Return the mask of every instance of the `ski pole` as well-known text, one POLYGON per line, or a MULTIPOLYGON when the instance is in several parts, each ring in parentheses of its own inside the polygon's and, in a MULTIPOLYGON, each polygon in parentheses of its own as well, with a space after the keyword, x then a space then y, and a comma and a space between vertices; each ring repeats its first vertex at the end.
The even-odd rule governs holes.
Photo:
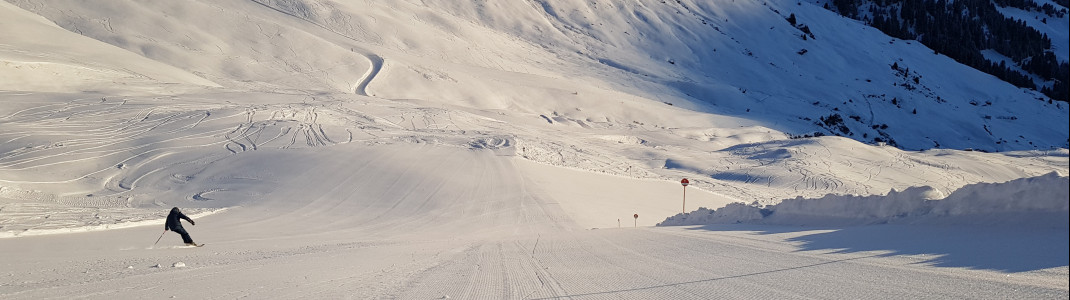
POLYGON ((156 243, 157 245, 160 240, 161 240, 163 235, 168 231, 166 230, 164 230, 161 234, 157 241, 154 243, 152 247, 155 247, 156 243))

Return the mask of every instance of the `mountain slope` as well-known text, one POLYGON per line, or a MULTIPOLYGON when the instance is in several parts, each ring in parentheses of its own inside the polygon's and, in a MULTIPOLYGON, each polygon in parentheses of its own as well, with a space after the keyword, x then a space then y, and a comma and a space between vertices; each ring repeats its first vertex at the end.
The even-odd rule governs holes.
POLYGON ((894 37, 919 41, 936 52, 945 54, 964 64, 1000 78, 1017 86, 1039 91, 1057 100, 1067 102, 1070 66, 1067 62, 1065 45, 1067 38, 1067 8, 1048 3, 1041 6, 1032 0, 1002 1, 974 0, 954 1, 932 0, 915 0, 894 2, 859 0, 838 0, 830 2, 816 0, 826 8, 866 23, 894 37), (1053 26, 1048 25, 1050 17, 1053 26))
POLYGON ((24 7, 51 18, 61 26, 194 72, 227 86, 257 89, 354 92, 369 65, 380 65, 375 77, 362 89, 381 98, 418 99, 482 108, 518 110, 538 114, 558 113, 573 119, 611 119, 677 126, 684 124, 635 113, 634 101, 671 104, 704 113, 741 117, 792 136, 817 132, 840 135, 868 143, 886 142, 906 149, 967 148, 997 151, 1067 147, 1067 107, 964 66, 913 42, 898 40, 809 3, 649 1, 621 4, 562 0, 504 4, 446 1, 397 2, 390 4, 319 1, 274 1, 174 6, 163 1, 109 3, 104 8, 62 1, 36 5, 20 2, 24 7), (608 115, 575 111, 605 106, 605 98, 622 98, 630 108, 608 115), (83 11, 83 16, 65 15, 63 11, 83 11), (835 114, 843 122, 822 122, 835 114), (157 26, 144 26, 153 20, 167 20, 157 26), (94 20, 110 20, 107 29, 94 20), (118 18, 130 10, 144 12, 118 18), (786 20, 794 14, 796 27, 786 20), (195 25, 178 30, 179 23, 195 25))
MULTIPOLYGON (((13 109, 5 114, 4 170, 11 196, 24 192, 67 203, 104 201, 102 205, 152 206, 146 199, 157 192, 130 188, 173 163, 200 166, 202 157, 224 158, 263 148, 321 147, 349 143, 432 143, 474 149, 488 149, 547 164, 639 178, 668 179, 690 176, 696 187, 718 192, 735 201, 776 203, 787 194, 817 196, 827 193, 871 194, 918 185, 934 185, 945 192, 979 181, 1003 181, 1046 173, 1065 164, 1064 150, 1046 151, 1067 143, 1067 108, 958 64, 911 41, 900 41, 811 4, 740 1, 717 3, 641 1, 625 4, 566 1, 482 4, 478 2, 434 1, 375 3, 281 1, 195 2, 179 5, 166 1, 110 2, 103 4, 63 1, 20 1, 16 3, 70 29, 216 81, 224 88, 200 94, 178 94, 169 99, 89 97, 101 103, 84 103, 83 96, 9 95, 13 109), (914 152, 862 143, 896 145, 907 150, 937 148, 996 150, 1038 149, 1037 154, 987 155, 941 150, 914 152), (92 160, 62 158, 61 153, 89 156, 108 150, 115 152, 92 160), (789 136, 817 134, 849 137, 792 140, 789 136), (91 130, 99 124, 113 124, 117 130, 91 130), (73 123, 68 116, 98 116, 73 123), (170 113, 152 119, 157 110, 170 113)), ((259 185, 199 185, 155 203, 183 203, 231 190, 261 191, 259 185)), ((228 207, 236 202, 189 202, 201 207, 228 207)), ((180 179, 197 170, 173 170, 180 179)))
MULTIPOLYGON (((1032 95, 940 57, 916 43, 897 41, 811 5, 754 1, 597 3, 576 0, 516 1, 130 1, 19 1, 12 2, 69 30, 112 45, 105 49, 138 58, 102 61, 106 68, 172 66, 220 85, 208 88, 139 90, 137 78, 90 73, 72 75, 116 90, 50 89, 44 76, 26 82, 39 90, 0 90, 0 255, 19 258, 0 262, 7 275, 0 279, 0 298, 88 297, 135 298, 177 297, 338 298, 547 298, 580 297, 648 298, 921 297, 976 298, 988 296, 1053 298, 1067 293, 1066 226, 1043 231, 1018 227, 874 226, 856 229, 755 226, 649 228, 669 216, 694 209, 776 204, 794 198, 856 199, 926 184, 932 195, 951 194, 969 184, 1006 181, 1068 171, 1068 149, 1048 149, 1065 141, 1066 128, 1038 126, 1053 120, 1066 124, 1066 108, 1020 95, 1032 95), (196 219, 186 228, 203 248, 184 248, 175 234, 160 231, 163 214, 177 206, 196 219), (987 152, 929 148, 936 142, 954 147, 1028 151, 987 152), (994 143, 1014 129, 1021 142, 994 143), (873 143, 878 138, 908 150, 873 143)), ((50 52, 50 47, 24 39, 14 45, 25 51, 50 52)), ((984 203, 1019 202, 1006 195, 984 203)), ((854 215, 867 225, 876 218, 854 215)))
POLYGON ((219 87, 214 83, 182 70, 71 32, 57 26, 50 21, 3 1, 0 5, 0 25, 5 29, 0 32, 0 40, 4 41, 0 49, 0 90, 66 92, 95 91, 128 92, 133 90, 162 92, 195 90, 205 87, 219 87))

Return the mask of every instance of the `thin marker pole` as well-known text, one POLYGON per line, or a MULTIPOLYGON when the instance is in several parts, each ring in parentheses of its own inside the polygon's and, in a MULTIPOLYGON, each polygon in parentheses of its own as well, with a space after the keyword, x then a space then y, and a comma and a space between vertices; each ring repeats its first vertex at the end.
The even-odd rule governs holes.
POLYGON ((684 178, 680 182, 683 187, 683 195, 682 214, 686 212, 686 187, 687 187, 689 183, 688 179, 684 178))

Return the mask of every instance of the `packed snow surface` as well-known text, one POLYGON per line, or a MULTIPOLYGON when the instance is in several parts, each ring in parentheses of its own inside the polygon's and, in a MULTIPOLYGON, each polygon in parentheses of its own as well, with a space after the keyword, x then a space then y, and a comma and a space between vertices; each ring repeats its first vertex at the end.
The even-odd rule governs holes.
POLYGON ((258 298, 545 299, 555 298, 670 299, 749 298, 1065 298, 1068 291, 1067 226, 1068 106, 965 67, 914 42, 894 39, 807 2, 727 1, 348 1, 306 0, 204 1, 116 1, 0 0, 0 174, 0 257, 0 298, 258 298), (185 247, 177 234, 160 230, 169 208, 178 206, 197 223, 184 226, 202 247, 185 247), (785 20, 793 13, 811 34, 785 20))

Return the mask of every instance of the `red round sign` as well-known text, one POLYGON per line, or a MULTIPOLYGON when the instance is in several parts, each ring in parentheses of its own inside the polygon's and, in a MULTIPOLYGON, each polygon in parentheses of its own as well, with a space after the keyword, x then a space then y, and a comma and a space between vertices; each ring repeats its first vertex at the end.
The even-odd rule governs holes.
POLYGON ((685 178, 681 180, 681 184, 684 186, 687 186, 689 183, 689 181, 685 178))
POLYGON ((633 217, 637 219, 638 218, 638 214, 634 214, 634 216, 633 217))

